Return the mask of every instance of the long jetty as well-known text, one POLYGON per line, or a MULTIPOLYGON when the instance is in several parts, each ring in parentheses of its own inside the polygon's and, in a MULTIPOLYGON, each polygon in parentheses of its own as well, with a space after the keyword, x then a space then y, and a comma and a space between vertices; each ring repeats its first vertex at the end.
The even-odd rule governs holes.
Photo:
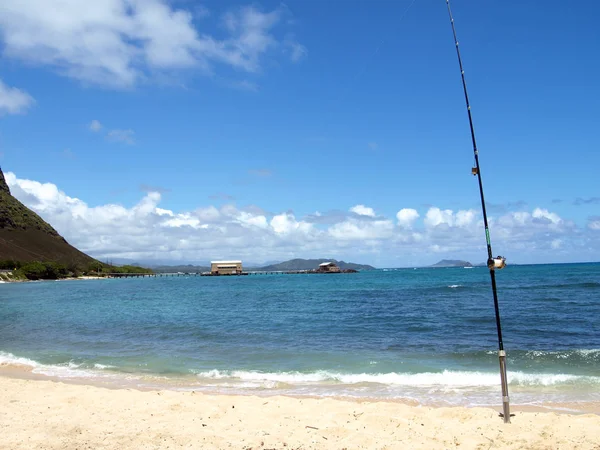
POLYGON ((271 275, 304 274, 344 273, 354 273, 349 271, 331 272, 321 272, 313 270, 291 270, 289 271, 248 271, 237 274, 213 274, 210 272, 196 272, 160 273, 120 273, 118 272, 101 274, 109 278, 132 278, 163 277, 176 277, 199 276, 236 276, 251 275, 255 276, 260 275, 271 275))
POLYGON ((113 273, 108 273, 100 274, 110 278, 134 278, 157 277, 172 277, 199 276, 201 273, 122 273, 117 272, 113 273))

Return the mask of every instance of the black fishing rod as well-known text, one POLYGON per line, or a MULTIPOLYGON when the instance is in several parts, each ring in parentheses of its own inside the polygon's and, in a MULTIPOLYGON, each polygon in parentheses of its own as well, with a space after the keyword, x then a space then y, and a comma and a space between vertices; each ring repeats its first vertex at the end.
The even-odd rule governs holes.
POLYGON ((478 180, 485 232, 486 237, 488 258, 487 263, 490 273, 495 312, 499 351, 498 352, 499 359, 502 391, 503 411, 502 417, 505 423, 510 423, 510 409, 506 368, 506 353, 504 349, 501 327, 500 315, 496 284, 495 270, 504 268, 506 264, 505 258, 500 256, 493 257, 485 202, 477 147, 474 128, 462 61, 453 18, 450 6, 449 0, 446 0, 447 7, 452 29, 461 75, 463 88, 466 104, 475 161, 475 165, 472 169, 472 174, 477 176, 478 180))

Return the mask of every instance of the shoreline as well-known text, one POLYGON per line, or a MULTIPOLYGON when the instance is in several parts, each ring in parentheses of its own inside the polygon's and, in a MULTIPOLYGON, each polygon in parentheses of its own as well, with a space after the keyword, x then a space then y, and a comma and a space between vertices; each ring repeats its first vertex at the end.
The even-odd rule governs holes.
MULTIPOLYGON (((297 399, 329 399, 354 403, 370 403, 399 404, 419 408, 462 408, 467 409, 482 408, 494 410, 499 414, 502 410, 500 399, 500 392, 498 392, 498 404, 456 405, 450 405, 441 400, 434 402, 424 402, 411 398, 404 398, 367 396, 361 397, 346 395, 327 395, 271 392, 267 391, 247 392, 225 392, 215 387, 171 384, 167 383, 155 383, 141 384, 139 379, 114 378, 64 377, 34 372, 34 367, 24 364, 11 364, 1 363, 0 368, 0 379, 5 378, 17 380, 42 381, 80 386, 89 386, 113 391, 128 390, 133 390, 141 392, 152 392, 159 391, 179 393, 193 393, 211 396, 255 397, 265 399, 276 397, 283 397, 297 399)), ((511 412, 550 413, 574 415, 590 414, 600 416, 600 402, 541 402, 537 404, 526 403, 520 404, 511 399, 511 412)))
POLYGON ((15 449, 44 448, 106 448, 110 449, 173 448, 318 449, 364 448, 373 449, 412 448, 564 448, 597 449, 600 441, 600 416, 592 414, 558 414, 554 412, 526 412, 515 409, 511 424, 504 424, 497 411, 490 408, 438 407, 412 406, 398 402, 378 401, 351 401, 329 398, 298 398, 282 396, 263 397, 236 395, 220 395, 164 390, 109 389, 85 384, 73 384, 48 380, 13 378, 0 373, 0 447, 15 449))
POLYGON ((101 276, 81 276, 79 277, 71 277, 52 279, 28 280, 30 279, 0 279, 0 284, 18 283, 41 282, 69 281, 86 280, 101 280, 108 279, 111 277, 101 276))

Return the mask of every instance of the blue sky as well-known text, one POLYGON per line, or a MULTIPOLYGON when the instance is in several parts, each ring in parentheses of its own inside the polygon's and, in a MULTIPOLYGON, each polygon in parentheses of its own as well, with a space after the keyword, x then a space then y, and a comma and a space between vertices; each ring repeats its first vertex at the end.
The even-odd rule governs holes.
MULTIPOLYGON (((0 6, 2 61, 0 68, 0 164, 15 195, 55 225, 69 241, 96 256, 142 260, 197 261, 240 256, 256 262, 294 257, 336 257, 383 266, 404 266, 433 263, 444 256, 484 261, 485 252, 476 179, 469 174, 473 160, 461 82, 444 0, 239 2, 225 1, 107 0, 84 6, 79 1, 5 0, 0 6)), ((517 262, 595 261, 600 250, 599 130, 600 114, 599 6, 596 2, 480 1, 452 1, 471 100, 495 251, 517 262)))

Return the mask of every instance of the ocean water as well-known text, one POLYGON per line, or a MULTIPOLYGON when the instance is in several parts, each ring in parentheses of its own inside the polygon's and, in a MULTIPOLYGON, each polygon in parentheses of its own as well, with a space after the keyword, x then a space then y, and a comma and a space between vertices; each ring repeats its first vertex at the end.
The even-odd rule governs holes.
MULTIPOLYGON (((389 269, 352 274, 247 276, 243 277, 188 277, 92 280, 1 284, 0 289, 0 363, 30 365, 34 372, 55 377, 140 387, 263 395, 276 394, 396 399, 447 405, 489 405, 501 403, 494 309, 487 268, 389 269)), ((600 402, 600 264, 558 264, 552 265, 510 266, 497 274, 511 404, 542 404, 556 402, 600 402)))

